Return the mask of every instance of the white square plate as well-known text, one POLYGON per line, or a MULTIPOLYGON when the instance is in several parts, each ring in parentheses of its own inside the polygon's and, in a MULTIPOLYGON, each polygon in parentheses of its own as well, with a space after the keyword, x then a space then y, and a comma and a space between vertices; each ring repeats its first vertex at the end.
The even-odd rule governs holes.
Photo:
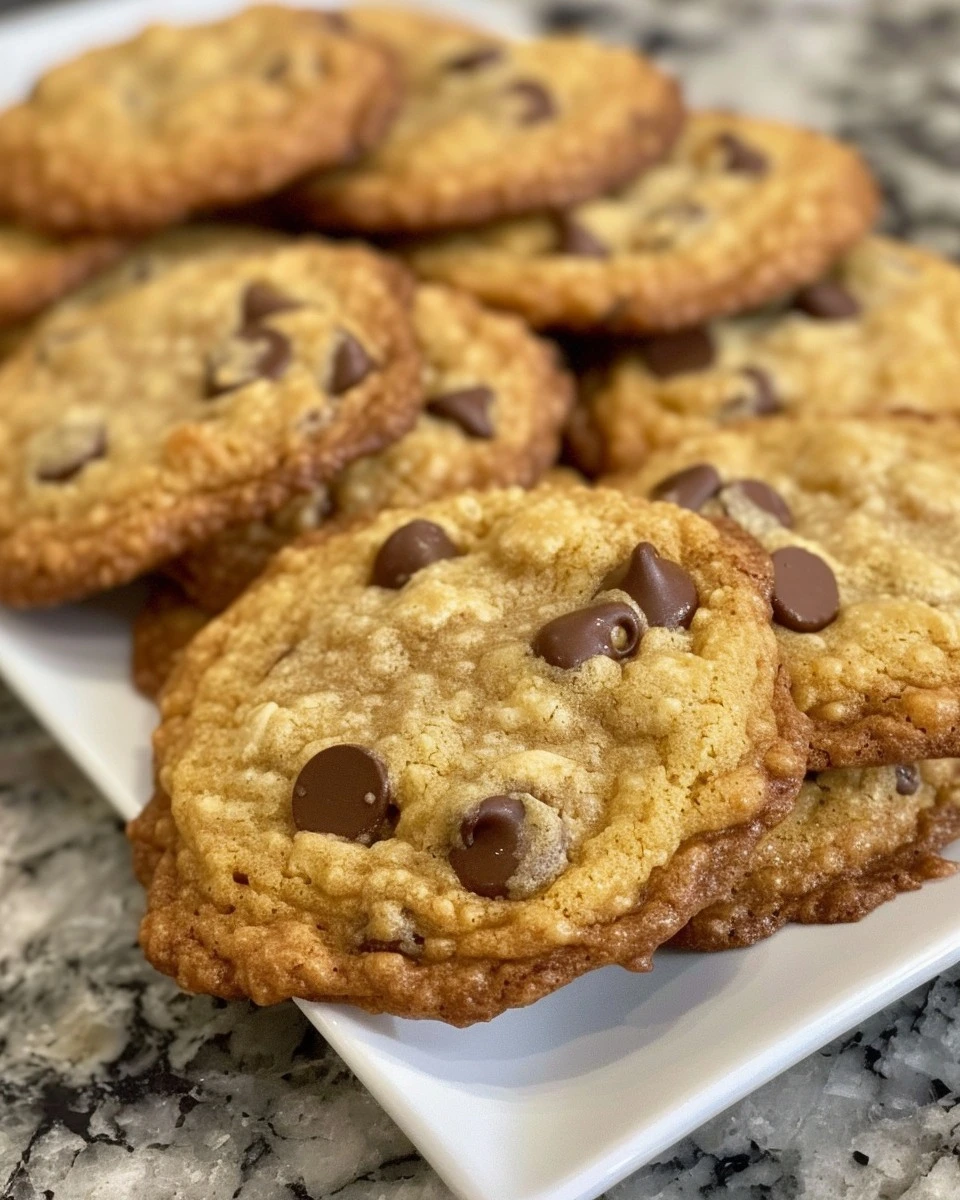
MULTIPOLYGON (((462 1032, 440 1025, 358 1015, 344 1007, 304 1005, 304 1011, 455 1191, 467 1200, 586 1200, 607 1188, 719 1111, 841 1032, 960 958, 959 876, 884 906, 858 927, 792 928, 752 950, 711 957, 662 953, 651 976, 634 976, 614 968, 594 973, 529 1008, 462 1032)), ((0 611, 0 672, 124 816, 134 816, 150 791, 149 739, 155 714, 129 682, 129 617, 137 597, 134 588, 94 602, 36 615, 0 611)), ((43 11, 0 22, 0 105, 16 98, 44 65, 88 45, 128 33, 150 17, 196 19, 237 6, 227 0, 110 0, 43 11)), ((444 6, 519 33, 524 21, 487 0, 462 0, 444 6)))

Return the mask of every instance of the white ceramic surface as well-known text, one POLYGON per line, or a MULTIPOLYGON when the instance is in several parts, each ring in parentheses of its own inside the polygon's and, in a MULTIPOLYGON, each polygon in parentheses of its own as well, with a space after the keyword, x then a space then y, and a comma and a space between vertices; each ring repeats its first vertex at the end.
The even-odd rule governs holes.
MULTIPOLYGON (((884 906, 858 927, 792 928, 752 950, 711 957, 662 953, 654 974, 636 977, 613 968, 588 976, 531 1008, 506 1015, 487 1025, 460 1032, 440 1025, 362 1016, 341 1007, 302 1006, 312 1020, 455 1191, 468 1200, 580 1200, 595 1196, 712 1115, 878 1008, 960 958, 960 876, 884 906)), ((67 609, 28 615, 0 611, 0 672, 123 815, 132 816, 150 792, 149 738, 154 712, 129 685, 129 617, 136 595, 129 592, 67 609)), ((152 15, 195 20, 237 5, 216 0, 111 0, 46 10, 0 22, 0 105, 16 97, 43 66, 86 45, 127 33, 152 15)), ((508 30, 522 24, 509 11, 486 0, 462 0, 448 6, 508 30)))

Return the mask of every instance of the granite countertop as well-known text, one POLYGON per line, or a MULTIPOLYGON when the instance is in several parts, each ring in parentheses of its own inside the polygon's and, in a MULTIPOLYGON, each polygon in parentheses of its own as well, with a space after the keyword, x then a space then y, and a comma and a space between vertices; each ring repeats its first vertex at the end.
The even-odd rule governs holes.
MULTIPOLYGON (((266 1010, 183 995, 145 965, 134 943, 142 898, 132 876, 119 821, 17 703, 0 688, 0 1190, 4 1200, 272 1200, 277 1197, 353 1200, 438 1200, 450 1193, 292 1004, 266 1010)), ((960 253, 960 2, 953 0, 625 0, 615 3, 547 3, 528 0, 554 29, 584 25, 600 35, 629 39, 681 73, 695 104, 722 104, 816 124, 859 142, 883 182, 887 198, 886 227, 956 254, 960 253)), ((618 1200, 684 1200, 695 1197, 851 1200, 947 1200, 960 1192, 960 976, 955 967, 733 1107, 609 1193, 618 1200)))

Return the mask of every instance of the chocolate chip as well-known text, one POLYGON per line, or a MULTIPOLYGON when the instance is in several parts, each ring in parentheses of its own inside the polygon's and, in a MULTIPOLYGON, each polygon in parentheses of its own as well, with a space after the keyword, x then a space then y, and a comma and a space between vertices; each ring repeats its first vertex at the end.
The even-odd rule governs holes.
POLYGON ((601 655, 620 661, 633 655, 638 648, 642 634, 641 626, 636 614, 630 606, 620 602, 607 602, 565 614, 549 622, 540 629, 532 643, 534 653, 552 665, 571 670, 592 658, 601 655))
POLYGON ((786 628, 798 632, 817 632, 835 620, 840 608, 839 592, 833 571, 821 558, 800 547, 787 547, 775 551, 772 556, 775 574, 772 602, 775 621, 786 628))
POLYGON ((723 406, 720 413, 721 419, 731 421, 771 415, 782 411, 782 406, 769 373, 759 367, 745 367, 740 370, 741 375, 746 376, 751 386, 748 393, 735 398, 723 406))
POLYGON ((353 26, 346 14, 340 10, 330 9, 316 14, 321 21, 332 31, 342 33, 348 33, 353 31, 353 26))
POLYGON ((793 516, 789 507, 777 491, 763 481, 751 479, 733 481, 729 487, 740 491, 756 506, 775 518, 780 524, 788 528, 793 528, 793 516))
POLYGON ((515 796, 497 795, 485 799, 462 820, 459 833, 464 846, 451 848, 448 860, 461 883, 470 892, 489 898, 501 898, 507 895, 506 885, 520 863, 525 811, 522 801, 515 796))
POLYGON ((518 80, 508 85, 506 90, 510 95, 519 97, 523 103, 517 120, 523 125, 531 125, 554 117, 557 113, 556 104, 550 92, 539 82, 532 80, 518 80))
POLYGON ((339 744, 320 751, 306 763, 294 784, 292 802, 293 820, 298 830, 333 834, 366 844, 376 839, 385 821, 390 800, 390 785, 385 766, 375 754, 359 745, 339 744))
POLYGON ((272 82, 276 82, 283 79, 289 69, 290 63, 289 56, 285 54, 280 54, 270 60, 263 71, 263 77, 272 82))
POLYGON ((719 135, 718 141, 724 153, 724 165, 729 171, 753 175, 762 175, 767 172, 769 164, 765 155, 729 131, 719 135))
POLYGON ((437 417, 455 422, 468 435, 475 438, 488 439, 494 436, 494 427, 490 416, 489 409, 495 398, 495 393, 488 387, 480 385, 475 387, 462 389, 434 397, 426 406, 428 412, 437 417))
POLYGON ((383 543, 374 561, 371 579, 373 585, 391 589, 398 589, 404 586, 414 574, 435 562, 457 556, 457 549, 441 526, 427 520, 417 519, 400 527, 383 543))
POLYGON ((583 257, 608 258, 610 253, 609 247, 578 221, 569 213, 558 213, 556 217, 558 239, 556 250, 558 254, 583 257))
POLYGON ((899 795, 914 795, 919 789, 921 782, 921 777, 918 767, 912 764, 897 765, 895 769, 896 781, 896 790, 899 795))
POLYGON ((233 391, 260 379, 276 380, 282 377, 292 361, 292 348, 289 339, 279 331, 266 327, 253 327, 242 330, 208 358, 205 380, 205 394, 211 398, 233 391))
POLYGON ((806 287, 797 292, 794 298, 794 307, 814 318, 824 320, 836 320, 852 318, 860 314, 861 306, 855 297, 844 287, 835 281, 822 280, 806 287))
POLYGON ((332 359, 328 389, 332 395, 340 395, 361 383, 369 373, 376 369, 377 365, 357 339, 347 331, 341 330, 339 334, 339 340, 332 359))
POLYGON ((244 292, 241 305, 242 323, 243 328, 257 325, 269 316, 281 312, 294 310, 302 307, 301 302, 285 294, 268 282, 256 281, 249 284, 244 292))
POLYGON ((479 46, 451 58, 444 65, 447 70, 458 72, 471 72, 501 61, 505 55, 505 49, 501 46, 493 44, 479 46))
POLYGON ((721 489, 722 482, 718 472, 711 464, 700 463, 674 473, 660 481, 650 492, 650 499, 673 503, 696 512, 721 489))
POLYGON ((715 352, 712 339, 706 327, 694 327, 641 339, 637 345, 637 351, 650 372, 658 378, 666 378, 707 368, 714 362, 715 352))
POLYGON ((624 591, 636 601, 651 626, 670 628, 689 627, 699 604, 697 589, 690 575, 676 563, 660 557, 652 544, 643 541, 635 547, 629 560, 609 574, 603 582, 601 590, 616 589, 624 591))
POLYGON ((36 476, 39 481, 49 483, 60 483, 70 481, 91 462, 107 456, 107 437, 105 425, 100 421, 76 422, 55 428, 45 437, 36 465, 36 476))

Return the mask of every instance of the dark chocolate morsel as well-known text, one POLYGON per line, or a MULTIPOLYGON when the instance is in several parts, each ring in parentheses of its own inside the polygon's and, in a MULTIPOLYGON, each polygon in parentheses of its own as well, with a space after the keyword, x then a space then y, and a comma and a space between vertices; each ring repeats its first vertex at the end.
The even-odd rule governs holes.
POLYGON ((649 371, 658 378, 667 378, 708 368, 714 362, 715 354, 713 342, 708 328, 700 326, 643 338, 637 343, 637 351, 649 371))
POLYGON ((453 847, 449 852, 449 861, 460 882, 467 890, 488 898, 501 898, 507 895, 507 883, 521 861, 525 810, 523 802, 515 796, 498 795, 486 798, 462 820, 459 832, 464 846, 453 847))
POLYGON ((609 574, 603 582, 601 590, 616 589, 622 590, 632 597, 646 616, 649 625, 668 628, 689 627, 699 604, 697 589, 690 575, 676 563, 660 557, 653 545, 643 541, 635 547, 629 560, 609 574))
POLYGON ((404 586, 415 573, 435 562, 457 556, 457 549, 441 526, 427 520, 417 519, 400 527, 383 543, 374 561, 371 579, 373 585, 391 589, 398 589, 404 586))
POLYGON ((56 428, 46 436, 37 461, 35 471, 38 480, 47 483, 60 483, 69 481, 77 475, 91 462, 105 457, 107 453, 107 436, 105 424, 98 421, 72 423, 56 428))
POLYGON ((550 664, 565 669, 574 669, 593 657, 602 655, 620 661, 632 656, 638 648, 642 634, 641 624, 634 610, 626 604, 614 601, 598 604, 562 615, 549 622, 540 629, 532 643, 533 652, 550 664))
POLYGON ((501 61, 505 55, 504 47, 494 44, 479 46, 461 53, 447 60, 444 65, 446 70, 457 72, 472 72, 501 61))
POLYGON ((822 280, 803 288, 794 295, 794 307, 814 318, 824 320, 835 320, 853 318, 860 314, 861 306, 855 297, 839 283, 831 280, 822 280))
POLYGON ((800 547, 786 547, 773 552, 774 582, 772 601, 774 617, 779 625, 796 632, 817 632, 833 622, 838 615, 840 604, 839 591, 834 573, 823 559, 800 547))
POLYGON ((537 81, 523 79, 509 84, 506 90, 510 95, 519 97, 523 101, 518 120, 521 125, 532 125, 551 118, 557 114, 557 108, 552 95, 544 85, 537 81))
POLYGON ((737 489, 741 492, 756 506, 775 518, 779 523, 787 528, 793 528, 793 515, 789 507, 777 491, 761 480, 745 479, 733 482, 728 487, 737 489))
POLYGON ((340 395, 361 383, 373 370, 377 369, 377 364, 357 339, 347 331, 341 330, 330 368, 328 389, 332 395, 340 395))
POLYGON ((718 472, 711 464, 701 463, 681 470, 661 480, 650 492, 650 499, 669 502, 696 512, 721 489, 722 482, 718 472))
POLYGON ((369 845, 380 833, 386 820, 391 794, 389 781, 384 763, 374 754, 362 746, 348 744, 330 746, 314 755, 301 770, 294 785, 292 799, 293 820, 298 830, 333 834, 369 845))
POLYGON ((720 413, 721 419, 732 421, 755 417, 772 415, 782 411, 782 405, 771 377, 768 372, 758 367, 749 366, 740 369, 740 374, 746 377, 750 384, 749 390, 726 403, 720 413))
POLYGON ((289 70, 290 62, 288 54, 281 53, 272 58, 263 70, 263 77, 272 82, 276 82, 284 78, 289 70))
POLYGON ((918 790, 921 783, 921 777, 918 767, 913 764, 897 765, 895 769, 896 781, 896 790, 899 795, 914 795, 918 790))
POLYGON ((724 153, 724 164, 727 169, 733 172, 755 175, 762 175, 767 172, 769 164, 766 156, 731 132, 723 132, 718 139, 724 153))
POLYGON ((277 380, 283 376, 292 361, 292 347, 288 338, 277 330, 263 326, 250 326, 237 333, 221 351, 208 358, 205 380, 205 394, 211 399, 262 379, 277 380))
POLYGON ((566 211, 556 214, 556 222, 558 239, 555 253, 581 257, 605 258, 609 257, 610 249, 604 242, 566 211))
POLYGON ((496 395, 490 387, 480 385, 442 394, 431 399, 426 407, 428 412, 434 416, 454 422, 470 437, 481 439, 493 438, 495 432, 489 411, 496 395))
POLYGON ((285 294, 268 282, 256 281, 249 284, 243 293, 242 302, 242 325, 246 327, 256 325, 269 316, 280 312, 294 310, 302 307, 301 302, 285 294))

